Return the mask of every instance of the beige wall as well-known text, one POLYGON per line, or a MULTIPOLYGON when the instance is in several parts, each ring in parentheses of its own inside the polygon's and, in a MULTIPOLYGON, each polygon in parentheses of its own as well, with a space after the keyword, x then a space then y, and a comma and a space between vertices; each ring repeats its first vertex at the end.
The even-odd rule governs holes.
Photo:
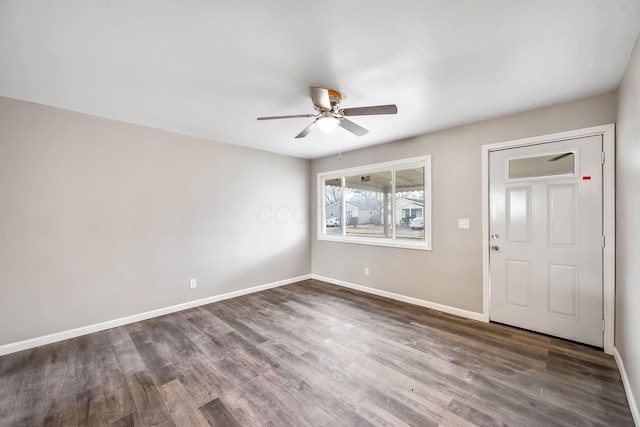
POLYGON ((126 124, 0 97, 0 325, 0 345, 92 324, 309 273, 316 274, 475 312, 482 311, 481 184, 481 145, 489 143, 615 122, 617 95, 612 93, 487 121, 343 154, 342 161, 335 156, 307 161, 126 124), (433 155, 433 252, 375 247, 315 240, 315 211, 310 228, 306 208, 316 204, 316 173, 426 154, 433 155), (471 230, 457 230, 457 218, 471 218, 471 230), (198 288, 190 291, 187 280, 198 278, 198 288), (371 275, 365 278, 362 267, 370 267, 371 275))
POLYGON ((312 206, 316 205, 316 173, 428 154, 432 154, 433 250, 429 252, 406 249, 376 247, 316 240, 316 211, 312 216, 312 273, 318 275, 378 289, 474 312, 482 312, 481 161, 481 146, 485 144, 611 123, 616 121, 616 93, 611 93, 446 130, 343 154, 339 161, 336 155, 312 161, 312 206), (457 218, 470 218, 471 230, 457 230, 457 218), (370 276, 363 276, 364 267, 370 267, 370 276))
POLYGON ((619 88, 618 121, 616 131, 616 206, 617 210, 616 227, 617 252, 616 271, 616 329, 615 346, 623 361, 632 391, 636 402, 630 402, 635 408, 637 417, 640 404, 640 230, 640 41, 637 42, 619 88))
POLYGON ((188 137, 13 100, 0 97, 0 345, 19 341, 310 273, 309 224, 308 217, 309 161, 188 137), (198 287, 191 291, 188 279, 197 277, 198 287))

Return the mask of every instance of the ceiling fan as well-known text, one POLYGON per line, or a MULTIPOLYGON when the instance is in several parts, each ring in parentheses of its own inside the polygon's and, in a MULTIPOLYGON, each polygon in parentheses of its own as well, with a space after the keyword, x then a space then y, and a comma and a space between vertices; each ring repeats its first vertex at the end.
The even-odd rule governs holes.
POLYGON ((328 132, 339 126, 360 137, 368 133, 368 130, 347 119, 346 117, 356 116, 371 115, 396 114, 397 108, 396 104, 352 108, 340 109, 340 103, 343 97, 342 94, 334 90, 315 86, 310 86, 309 88, 314 109, 316 110, 316 114, 306 114, 279 116, 259 117, 256 120, 266 120, 296 118, 312 118, 316 119, 294 138, 302 138, 306 136, 317 127, 326 132, 328 132))

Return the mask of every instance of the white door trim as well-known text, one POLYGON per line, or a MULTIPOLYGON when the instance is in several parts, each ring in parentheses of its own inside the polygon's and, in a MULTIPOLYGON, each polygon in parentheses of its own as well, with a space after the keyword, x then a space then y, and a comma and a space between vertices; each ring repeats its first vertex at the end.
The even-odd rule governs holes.
POLYGON ((489 288, 490 284, 489 269, 489 155, 491 151, 553 142, 596 135, 603 135, 603 149, 606 161, 603 166, 603 225, 605 240, 605 246, 603 250, 603 313, 605 322, 604 327, 604 351, 609 354, 613 354, 614 349, 615 297, 615 150, 615 124, 609 124, 599 126, 521 139, 482 145, 482 214, 483 258, 483 320, 489 322, 489 288))

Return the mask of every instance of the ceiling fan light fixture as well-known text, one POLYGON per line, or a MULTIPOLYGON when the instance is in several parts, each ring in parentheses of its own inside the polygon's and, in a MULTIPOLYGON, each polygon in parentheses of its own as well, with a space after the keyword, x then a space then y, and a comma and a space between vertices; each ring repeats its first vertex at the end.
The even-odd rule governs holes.
POLYGON ((337 127, 339 123, 339 119, 330 115, 326 115, 318 119, 317 124, 318 128, 322 131, 328 133, 333 131, 337 127))
POLYGON ((340 108, 340 102, 343 98, 343 95, 334 90, 310 85, 309 90, 315 114, 301 114, 281 116, 274 116, 258 117, 257 120, 289 119, 292 118, 313 117, 315 120, 294 137, 297 139, 305 137, 315 129, 318 128, 323 132, 328 133, 334 131, 339 126, 348 132, 356 136, 361 137, 367 134, 368 130, 349 120, 347 117, 373 115, 397 114, 397 106, 394 104, 348 108, 344 109, 340 108))

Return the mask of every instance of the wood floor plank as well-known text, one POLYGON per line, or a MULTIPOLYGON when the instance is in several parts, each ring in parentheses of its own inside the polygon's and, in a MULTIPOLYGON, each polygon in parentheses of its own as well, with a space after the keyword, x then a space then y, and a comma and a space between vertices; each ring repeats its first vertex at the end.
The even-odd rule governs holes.
POLYGON ((111 423, 110 424, 111 427, 134 427, 136 424, 136 420, 134 416, 134 414, 129 414, 111 423))
POLYGON ((482 389, 483 393, 482 400, 488 402, 498 403, 497 407, 512 418, 517 419, 522 421, 531 420, 538 425, 564 425, 569 426, 573 424, 573 418, 570 412, 565 409, 558 406, 549 404, 545 401, 541 399, 534 399, 521 391, 516 384, 509 386, 504 385, 492 378, 489 378, 474 372, 470 372, 467 383, 469 388, 478 394, 482 389), (555 416, 551 417, 549 414, 555 411, 555 416))
POLYGON ((153 341, 146 331, 135 331, 130 334, 132 340, 144 362, 145 366, 154 377, 159 385, 169 382, 176 379, 175 371, 173 365, 161 355, 160 343, 153 341))
POLYGON ((27 366, 20 386, 20 394, 16 396, 13 408, 14 413, 12 423, 16 425, 36 425, 46 415, 47 409, 47 384, 51 363, 51 354, 39 352, 39 356, 32 359, 25 365, 27 366))
POLYGON ((357 405, 357 409, 368 422, 372 425, 390 427, 407 427, 411 426, 398 418, 387 409, 381 407, 373 403, 368 400, 364 400, 357 405))
POLYGON ((0 372, 0 425, 12 425, 15 412, 15 403, 20 394, 23 378, 27 369, 27 356, 31 350, 28 350, 7 355, 0 358, 3 362, 0 372))
POLYGON ((526 425, 516 420, 511 419, 504 415, 499 413, 488 407, 480 404, 476 405, 470 405, 458 399, 453 399, 447 410, 451 413, 477 426, 485 427, 506 426, 515 426, 526 427, 526 425))
POLYGON ((0 403, 0 426, 9 426, 14 425, 13 421, 15 413, 14 409, 15 403, 15 399, 10 400, 8 399, 0 403))
POLYGON ((70 341, 63 341, 55 344, 51 356, 51 362, 48 380, 47 392, 49 396, 59 397, 74 396, 77 394, 76 383, 76 365, 75 361, 76 355, 70 341))
POLYGON ((301 412, 305 414, 305 418, 308 418, 311 424, 315 426, 329 425, 333 426, 342 424, 328 408, 323 404, 319 404, 308 396, 309 385, 303 381, 289 370, 285 368, 281 368, 275 372, 268 372, 263 375, 264 379, 279 388, 279 394, 284 396, 288 399, 294 399, 296 403, 291 406, 299 407, 301 412))
POLYGON ((176 379, 160 386, 159 391, 166 406, 169 411, 174 422, 179 426, 206 427, 210 424, 192 401, 180 381, 176 379))
POLYGON ((102 387, 83 391, 76 396, 76 420, 78 426, 109 426, 109 420, 104 393, 102 387))
POLYGON ((107 409, 107 414, 109 421, 114 421, 136 412, 136 408, 127 383, 125 377, 119 382, 110 382, 103 387, 104 391, 105 401, 107 409))
POLYGON ((159 393, 150 373, 146 371, 141 372, 127 377, 127 382, 132 398, 137 409, 133 416, 135 424, 170 427, 176 425, 165 405, 164 401, 159 393))
POLYGON ((176 316, 164 316, 158 319, 159 324, 158 331, 164 342, 169 346, 170 354, 170 359, 174 364, 183 360, 187 360, 193 357, 198 357, 200 351, 185 333, 183 328, 178 327, 174 321, 174 319, 177 321, 181 320, 181 314, 177 314, 176 316))
POLYGON ((499 324, 484 323, 313 280, 305 281, 227 300, 0 357, 0 426, 44 425, 49 426, 181 426, 185 425, 250 426, 418 425, 423 426, 633 426, 633 421, 615 359, 597 349, 499 324))
POLYGON ((229 309, 224 310, 219 310, 215 316, 219 318, 233 329, 233 332, 241 335, 255 344, 259 344, 263 342, 267 341, 267 338, 261 335, 249 327, 236 317, 232 315, 229 309))
POLYGON ((66 394, 58 398, 53 398, 49 404, 49 407, 43 421, 43 425, 46 427, 58 427, 75 426, 76 425, 77 404, 75 395, 70 395, 66 394))
POLYGON ((442 419, 440 425, 442 427, 475 427, 481 424, 473 423, 453 413, 448 410, 441 413, 442 419))
POLYGON ((283 389, 275 382, 269 380, 267 374, 262 374, 250 380, 261 396, 268 396, 267 400, 273 404, 272 407, 274 414, 272 420, 281 425, 312 426, 320 426, 335 425, 335 420, 324 411, 320 410, 314 405, 305 405, 306 401, 303 399, 295 399, 292 395, 296 391, 283 389))
POLYGON ((126 377, 120 366, 117 355, 117 351, 114 344, 110 344, 108 340, 114 336, 109 331, 105 331, 100 347, 95 349, 97 353, 96 358, 97 364, 103 384, 103 389, 109 422, 122 418, 135 412, 135 405, 132 398, 127 384, 126 377))
POLYGON ((95 360, 96 355, 93 343, 93 339, 92 335, 85 335, 71 340, 71 344, 74 349, 74 370, 76 382, 76 394, 95 389, 102 385, 102 379, 95 360))
POLYGON ((294 412, 286 411, 282 402, 277 396, 272 387, 266 387, 264 383, 260 381, 259 373, 253 364, 249 361, 242 358, 231 357, 217 364, 221 370, 226 372, 233 378, 252 404, 262 415, 263 419, 273 421, 278 425, 311 425, 294 412))
POLYGON ((413 404, 416 402, 402 399, 384 388, 382 389, 371 386, 366 389, 367 400, 391 414, 396 418, 409 425, 430 426, 438 426, 442 418, 439 414, 430 411, 423 407, 413 404))
MULTIPOLYGON (((488 369, 484 366, 478 365, 472 371, 488 376, 506 386, 518 383, 518 391, 528 394, 530 398, 543 400, 548 403, 569 409, 573 408, 574 412, 584 412, 587 418, 594 419, 605 424, 609 421, 616 421, 619 416, 621 407, 617 400, 609 393, 594 387, 589 387, 588 382, 578 383, 571 372, 564 372, 560 375, 541 372, 537 375, 533 376, 520 372, 505 373, 494 369, 488 369), (602 411, 589 413, 588 407, 600 407, 602 411)), ((620 422, 624 421, 626 416, 622 415, 620 422)))
POLYGON ((146 369, 145 364, 132 340, 126 327, 120 327, 109 330, 113 342, 113 346, 116 352, 116 357, 122 374, 126 376, 140 372, 146 369))
POLYGON ((323 407, 327 408, 328 412, 335 414, 335 418, 347 425, 365 425, 370 424, 356 410, 357 405, 362 399, 360 392, 352 387, 343 387, 343 384, 337 384, 315 367, 288 351, 285 347, 278 344, 265 344, 260 347, 275 357, 280 359, 286 364, 287 368, 305 380, 300 385, 300 389, 310 400, 323 407))
POLYGON ((198 362, 190 362, 177 367, 179 380, 193 401, 195 406, 199 407, 219 397, 220 393, 218 386, 218 382, 215 378, 211 378, 210 373, 206 370, 201 369, 198 362))
POLYGON ((233 415, 241 425, 265 425, 270 419, 270 413, 261 406, 256 403, 242 382, 238 382, 229 371, 222 369, 216 364, 209 362, 215 381, 219 390, 219 397, 232 412, 233 415))
POLYGON ((209 402, 199 408, 205 418, 210 425, 214 427, 239 427, 241 426, 230 412, 221 399, 217 398, 209 402))
MULTIPOLYGON (((198 349, 195 359, 196 360, 203 356, 214 361, 223 360, 226 356, 225 347, 220 343, 219 338, 224 334, 214 328, 208 323, 213 316, 205 318, 201 317, 201 314, 209 312, 196 310, 188 310, 182 313, 176 313, 175 320, 176 325, 190 342, 198 349)), ((233 330, 224 332, 231 332, 233 330)))

